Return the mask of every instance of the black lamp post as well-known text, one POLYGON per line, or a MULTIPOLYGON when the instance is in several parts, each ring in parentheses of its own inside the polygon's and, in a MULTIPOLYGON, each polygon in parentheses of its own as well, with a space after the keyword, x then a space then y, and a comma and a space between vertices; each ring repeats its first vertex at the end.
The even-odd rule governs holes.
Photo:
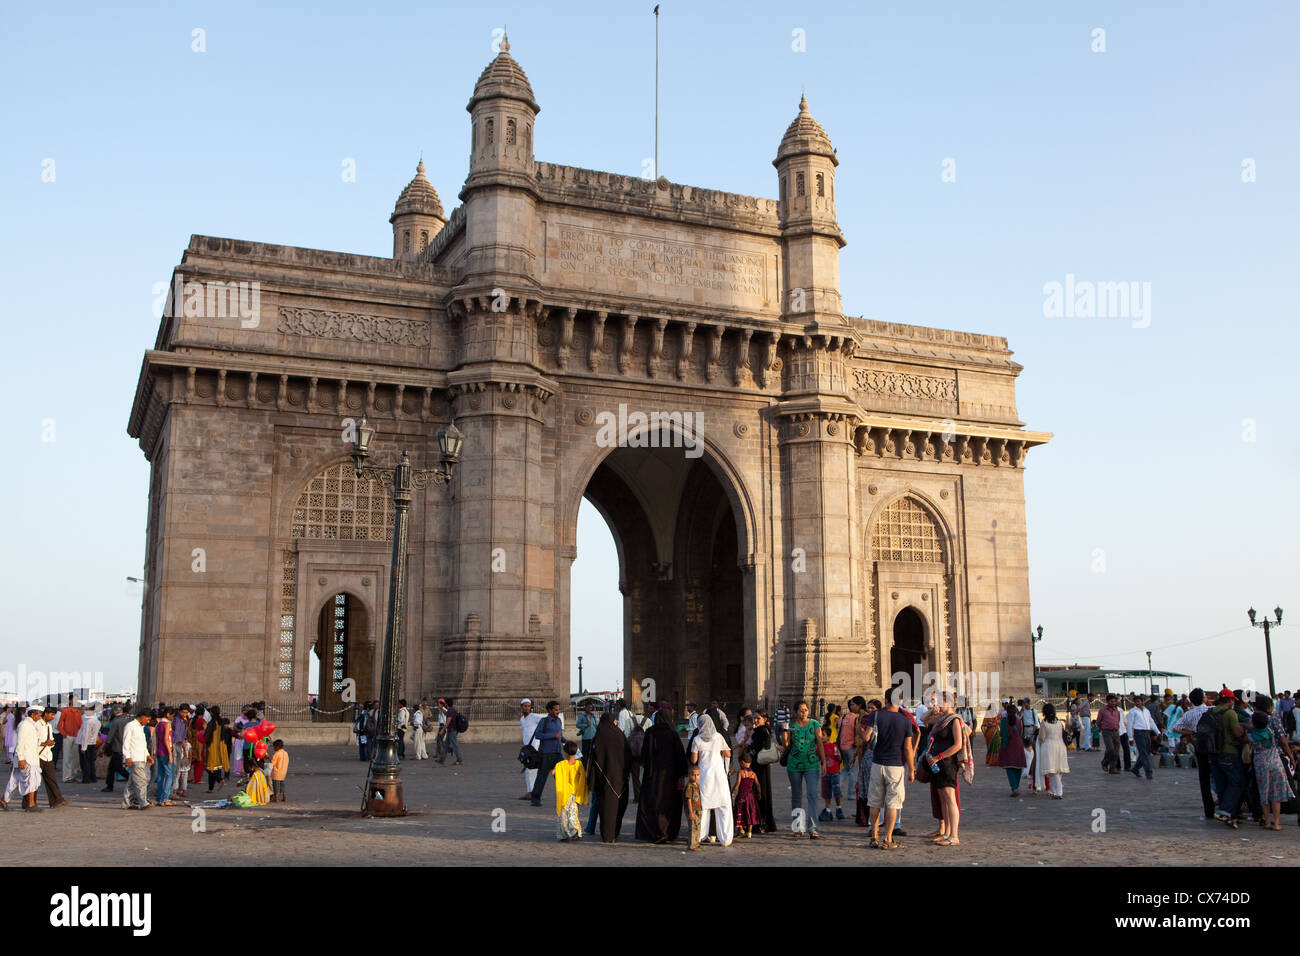
POLYGON ((1044 628, 1040 624, 1035 631, 1031 629, 1031 645, 1033 665, 1033 674, 1032 681, 1034 694, 1038 694, 1038 684, 1036 658, 1036 644, 1043 639, 1044 628))
POLYGON ((380 694, 381 718, 374 756, 370 765, 362 808, 362 816, 401 816, 406 814, 401 784, 397 734, 397 701, 403 675, 404 653, 404 608, 406 592, 406 561, 409 537, 409 510, 413 489, 424 489, 430 482, 442 486, 449 481, 459 460, 463 437, 453 423, 436 432, 442 468, 438 469, 412 469, 407 451, 403 448, 399 463, 391 469, 363 464, 368 460, 375 429, 363 418, 358 425, 352 455, 356 477, 378 482, 392 490, 394 513, 392 564, 380 694))
POLYGON ((585 692, 583 684, 583 656, 579 655, 577 658, 578 662, 579 678, 579 695, 581 695, 585 692))
POLYGON ((1271 650, 1270 631, 1272 627, 1281 626, 1283 610, 1279 607, 1274 608, 1276 621, 1270 622, 1266 615, 1261 621, 1256 622, 1256 610, 1252 606, 1248 611, 1248 615, 1251 625, 1255 627, 1262 627, 1264 631, 1268 672, 1270 697, 1276 697, 1271 650))

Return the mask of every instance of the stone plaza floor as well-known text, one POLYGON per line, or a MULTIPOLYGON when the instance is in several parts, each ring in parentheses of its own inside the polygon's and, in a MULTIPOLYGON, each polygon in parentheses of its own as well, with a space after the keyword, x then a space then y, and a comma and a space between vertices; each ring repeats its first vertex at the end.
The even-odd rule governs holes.
MULTIPOLYGON (((975 738, 976 782, 963 790, 962 846, 938 848, 922 837, 933 828, 927 785, 909 785, 904 813, 905 850, 890 852, 870 850, 866 830, 852 823, 852 800, 845 801, 846 820, 819 824, 823 839, 814 842, 790 833, 790 791, 782 768, 772 768, 779 833, 688 853, 684 837, 677 845, 653 846, 634 840, 635 804, 629 806, 620 842, 610 846, 588 837, 575 844, 555 841, 554 789, 549 784, 540 809, 518 799, 523 785, 514 745, 465 744, 463 767, 411 761, 402 766, 408 817, 388 820, 362 819, 357 814, 366 772, 353 747, 317 746, 292 747, 287 803, 252 809, 207 810, 201 819, 184 806, 155 807, 141 813, 120 810, 121 793, 100 793, 101 785, 64 785, 70 805, 54 812, 0 814, 6 860, 20 865, 135 866, 284 864, 305 866, 466 864, 475 865, 627 865, 704 866, 749 863, 776 865, 1120 866, 1257 865, 1291 865, 1300 859, 1300 829, 1294 816, 1283 819, 1283 832, 1266 831, 1248 822, 1237 831, 1203 819, 1195 769, 1158 769, 1152 782, 1101 773, 1099 753, 1071 753, 1063 801, 1027 791, 1011 800, 1004 772, 984 764, 983 741, 975 738)), ((208 798, 205 784, 189 788, 192 803, 208 798)), ((220 796, 234 795, 231 783, 220 796)))

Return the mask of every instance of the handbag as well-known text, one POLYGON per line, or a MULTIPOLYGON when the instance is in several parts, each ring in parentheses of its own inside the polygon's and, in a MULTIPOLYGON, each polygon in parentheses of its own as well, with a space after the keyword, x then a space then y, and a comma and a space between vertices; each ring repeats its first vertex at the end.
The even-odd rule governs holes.
POLYGON ((755 759, 758 765, 763 766, 767 766, 777 762, 780 757, 773 735, 769 733, 767 746, 757 752, 755 759))
POLYGON ((1240 756, 1243 764, 1248 766, 1252 764, 1254 753, 1252 746, 1248 740, 1242 743, 1240 756))
POLYGON ((518 760, 526 770, 538 770, 541 765, 541 755, 539 750, 532 745, 537 738, 543 721, 539 720, 536 726, 534 734, 528 743, 522 746, 518 754, 518 760))

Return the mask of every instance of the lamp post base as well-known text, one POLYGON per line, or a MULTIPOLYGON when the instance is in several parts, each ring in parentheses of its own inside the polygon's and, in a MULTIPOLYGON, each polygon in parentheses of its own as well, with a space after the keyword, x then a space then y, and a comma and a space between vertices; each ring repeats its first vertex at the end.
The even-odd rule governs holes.
POLYGON ((400 762, 397 756, 397 739, 381 733, 376 743, 376 752, 369 771, 365 796, 361 812, 362 817, 397 817, 406 815, 400 771, 400 762))

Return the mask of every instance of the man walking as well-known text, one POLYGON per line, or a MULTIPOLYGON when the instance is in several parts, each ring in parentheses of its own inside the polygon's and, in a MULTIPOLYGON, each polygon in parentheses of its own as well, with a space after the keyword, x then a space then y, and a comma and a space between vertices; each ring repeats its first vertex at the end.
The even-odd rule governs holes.
POLYGON ((76 739, 80 756, 81 776, 81 783, 92 783, 97 782, 94 763, 98 745, 101 722, 95 715, 94 711, 88 707, 82 718, 81 725, 78 731, 76 739))
POLYGON ((75 695, 69 694, 68 705, 60 712, 58 720, 58 734, 61 735, 62 775, 63 782, 75 782, 78 778, 80 767, 80 753, 77 740, 82 721, 82 712, 76 705, 75 695))
POLYGON ((142 706, 137 709, 136 719, 129 722, 124 729, 122 755, 124 764, 130 775, 124 794, 123 809, 147 809, 150 805, 147 796, 150 767, 155 760, 150 752, 144 728, 152 719, 149 709, 142 706))
POLYGON ((541 754, 541 762, 531 794, 531 806, 541 807, 541 797, 544 791, 547 778, 563 757, 563 723, 560 717, 560 704, 552 699, 546 704, 547 714, 541 721, 537 737, 539 750, 541 754))
POLYGON ((399 760, 405 759, 405 735, 411 720, 410 712, 405 699, 399 699, 399 708, 397 716, 398 746, 398 756, 399 760))
MULTIPOLYGON (((520 722, 522 741, 523 745, 531 745, 540 752, 540 740, 536 739, 539 735, 538 727, 542 720, 542 715, 533 712, 531 699, 525 698, 520 701, 521 716, 520 722)), ((524 791, 520 799, 526 800, 530 798, 531 792, 536 782, 538 769, 525 769, 524 776, 524 791)))
POLYGON ((113 705, 111 709, 111 717, 109 727, 109 735, 106 744, 109 754, 109 762, 107 770, 107 778, 105 787, 101 788, 102 792, 113 792, 118 775, 123 769, 123 741, 126 724, 132 720, 120 705, 113 705))
POLYGON ((1112 774, 1119 774, 1121 764, 1119 731, 1121 716, 1118 708, 1116 695, 1108 693, 1105 705, 1096 718, 1104 746, 1104 753, 1101 763, 1102 771, 1112 774))
POLYGON ((448 755, 453 752, 455 756, 455 765, 461 765, 463 761, 458 742, 457 718, 458 714, 454 707, 453 699, 440 699, 439 704, 443 708, 445 718, 442 756, 438 760, 438 764, 444 764, 448 755))
POLYGON ((55 757, 57 750, 54 738, 54 728, 59 713, 57 708, 51 705, 45 708, 40 725, 41 735, 39 761, 41 776, 46 790, 49 809, 57 809, 68 803, 62 795, 55 770, 55 757))
POLYGON ((36 792, 41 782, 41 773, 39 767, 41 733, 36 725, 43 709, 39 706, 29 706, 25 718, 15 727, 15 743, 13 753, 13 768, 3 797, 0 801, 0 810, 8 810, 8 802, 15 789, 21 795, 23 810, 28 811, 40 811, 36 804, 36 792))
POLYGON ((1151 751, 1152 735, 1158 731, 1149 711, 1144 705, 1145 701, 1143 695, 1135 695, 1132 706, 1128 714, 1128 734, 1134 741, 1137 752, 1137 759, 1130 771, 1137 777, 1141 777, 1141 770, 1145 770, 1146 780, 1153 780, 1153 772, 1150 759, 1151 751))
POLYGON ((886 698, 886 707, 875 713, 873 722, 866 735, 866 744, 874 743, 868 801, 870 809, 871 848, 895 849, 904 846, 893 841, 895 824, 905 799, 905 783, 915 779, 914 762, 913 727, 911 720, 899 711, 899 701, 902 691, 901 686, 891 689, 886 698), (879 828, 882 811, 884 816, 885 832, 883 842, 879 837, 879 828))

